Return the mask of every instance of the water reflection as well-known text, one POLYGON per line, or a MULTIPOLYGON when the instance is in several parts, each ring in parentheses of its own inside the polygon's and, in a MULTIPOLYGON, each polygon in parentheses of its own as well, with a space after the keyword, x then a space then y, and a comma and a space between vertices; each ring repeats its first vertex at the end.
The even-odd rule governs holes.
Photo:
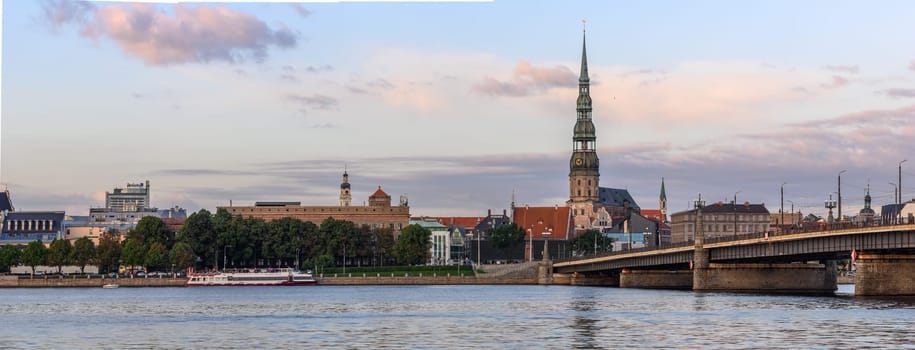
POLYGON ((914 338, 915 298, 858 298, 846 293, 835 297, 764 295, 560 286, 453 286, 441 287, 405 286, 359 287, 261 288, 182 288, 97 290, 93 289, 5 289, 0 300, 0 338, 4 339, 4 347, 73 348, 302 348, 506 348, 513 349, 548 348, 804 348, 907 347, 914 338))

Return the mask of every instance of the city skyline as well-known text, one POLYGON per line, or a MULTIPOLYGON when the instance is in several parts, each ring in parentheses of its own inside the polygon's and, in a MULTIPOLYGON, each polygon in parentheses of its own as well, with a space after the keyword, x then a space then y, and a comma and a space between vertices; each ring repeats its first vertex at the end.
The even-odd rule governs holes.
MULTIPOLYGON (((661 178, 665 177, 670 213, 688 209, 699 193, 709 202, 732 200, 764 203, 772 213, 779 210, 779 190, 785 181, 785 206, 824 215, 823 203, 842 170, 843 214, 855 214, 860 207, 869 181, 875 209, 892 201, 898 163, 915 155, 915 54, 906 51, 915 41, 898 33, 912 32, 915 9, 903 2, 881 2, 881 6, 830 2, 741 4, 719 2, 628 4, 499 1, 488 3, 229 4, 163 5, 47 1, 3 3, 2 153, 0 182, 9 187, 17 208, 59 210, 78 215, 104 203, 104 192, 131 182, 152 181, 152 206, 212 210, 219 205, 285 200, 317 205, 337 204, 342 170, 347 167, 357 205, 380 185, 393 196, 408 194, 413 215, 481 216, 488 209, 507 208, 514 194, 518 205, 562 206, 568 198, 568 172, 583 18, 587 18, 588 55, 602 187, 628 188, 642 208, 656 208, 661 178)), ((915 197, 915 167, 902 168, 904 200, 915 197)))

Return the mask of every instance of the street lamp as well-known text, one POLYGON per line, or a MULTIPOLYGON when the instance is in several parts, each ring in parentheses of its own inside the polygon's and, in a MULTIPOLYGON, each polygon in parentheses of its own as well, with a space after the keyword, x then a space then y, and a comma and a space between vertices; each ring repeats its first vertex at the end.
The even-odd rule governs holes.
POLYGON ((527 229, 527 231, 529 238, 529 262, 532 262, 533 260, 533 253, 532 247, 533 249, 532 240, 532 228, 527 229))
MULTIPOLYGON (((898 207, 898 197, 900 197, 898 194, 898 187, 896 183, 889 182, 889 184, 893 185, 894 187, 894 199, 897 209, 896 207, 897 212, 901 210, 898 207)), ((894 216, 894 222, 896 218, 896 216, 894 216)))
POLYGON ((549 261, 548 240, 551 234, 552 229, 551 229, 544 231, 542 234, 544 238, 544 246, 543 257, 543 261, 549 261))
POLYGON ((838 173, 838 196, 837 200, 838 202, 837 207, 838 205, 838 216, 837 218, 839 222, 843 221, 842 210, 842 206, 841 185, 841 177, 842 173, 846 172, 846 170, 843 170, 838 173))
POLYGON ((734 195, 733 207, 734 225, 733 229, 734 231, 734 236, 736 239, 737 235, 737 213, 736 209, 737 207, 737 203, 736 199, 737 195, 743 191, 736 191, 734 195))
POLYGON ((787 183, 788 182, 783 182, 780 189, 781 199, 781 209, 780 207, 781 218, 780 222, 779 231, 781 231, 781 229, 784 225, 785 224, 784 215, 784 187, 787 183))
POLYGON ((907 159, 905 159, 898 163, 898 197, 897 204, 901 204, 903 190, 902 192, 901 168, 902 163, 903 163, 907 161, 907 159))

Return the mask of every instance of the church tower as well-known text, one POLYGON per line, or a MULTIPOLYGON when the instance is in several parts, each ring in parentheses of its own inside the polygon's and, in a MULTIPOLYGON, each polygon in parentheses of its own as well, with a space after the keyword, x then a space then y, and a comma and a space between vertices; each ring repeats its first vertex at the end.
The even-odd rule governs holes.
POLYGON ((573 150, 570 161, 570 195, 568 203, 571 209, 576 228, 590 228, 590 217, 593 216, 595 206, 598 202, 599 160, 595 150, 596 142, 595 126, 592 121, 592 101, 589 93, 590 83, 588 72, 585 37, 583 33, 583 44, 581 62, 581 69, 579 81, 579 93, 577 101, 577 117, 573 132, 573 150))
POLYGON ((660 212, 662 220, 667 221, 667 200, 664 180, 662 176, 661 191, 660 189, 659 204, 660 212))
POLYGON ((340 207, 349 207, 351 204, 351 192, 350 194, 351 187, 348 181, 348 174, 345 169, 343 176, 343 181, 340 186, 340 207))

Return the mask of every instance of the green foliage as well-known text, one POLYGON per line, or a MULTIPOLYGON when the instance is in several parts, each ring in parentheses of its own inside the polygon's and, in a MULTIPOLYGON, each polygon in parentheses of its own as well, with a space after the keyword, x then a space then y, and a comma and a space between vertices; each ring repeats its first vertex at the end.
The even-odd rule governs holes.
POLYGON ((142 265, 145 261, 146 253, 146 249, 142 243, 135 239, 128 238, 123 243, 121 253, 121 259, 123 264, 131 267, 131 270, 142 265))
POLYGON ((0 272, 10 272, 10 268, 13 266, 16 266, 20 264, 21 258, 22 253, 20 248, 16 246, 10 245, 3 245, 0 249, 0 272))
POLYGON ((203 263, 204 267, 209 266, 215 259, 216 232, 213 215, 205 209, 204 209, 190 215, 186 221, 179 236, 179 240, 188 243, 196 256, 200 257, 203 263))
POLYGON ((99 272, 110 272, 112 266, 116 267, 119 263, 121 255, 121 247, 119 241, 119 237, 116 230, 113 230, 101 235, 99 239, 99 244, 96 250, 96 259, 101 271, 99 272))
POLYGON ((490 240, 495 248, 503 250, 505 254, 506 261, 511 261, 511 249, 524 241, 525 235, 525 230, 514 223, 505 225, 501 225, 490 231, 489 236, 490 240))
POLYGON ((177 269, 182 270, 194 265, 196 257, 190 245, 184 242, 179 242, 174 245, 169 253, 169 260, 177 269))
POLYGON ((153 216, 147 216, 140 219, 135 228, 129 231, 127 235, 127 239, 132 239, 146 246, 150 246, 153 243, 157 242, 167 247, 173 245, 175 237, 174 233, 169 230, 165 224, 160 218, 153 216))
POLYGON ((71 252, 72 246, 69 240, 65 239, 56 239, 51 242, 47 257, 47 263, 51 266, 57 266, 58 270, 60 274, 63 265, 68 265, 71 252))
POLYGON ((144 260, 144 264, 148 269, 153 270, 160 270, 165 267, 168 263, 168 252, 165 246, 161 243, 157 242, 152 242, 147 249, 144 260))
POLYGON ((604 253, 612 251, 612 247, 613 239, 607 237, 597 230, 587 230, 571 240, 572 249, 575 254, 583 256, 586 255, 593 255, 596 247, 597 253, 604 253))
POLYGON ((76 240, 73 245, 73 249, 71 251, 70 261, 80 267, 81 273, 84 273, 85 266, 91 263, 96 257, 96 248, 93 242, 87 237, 83 237, 76 240))
POLYGON ((24 250, 21 258, 24 265, 31 267, 32 273, 34 275, 36 266, 42 265, 46 265, 47 263, 48 250, 39 239, 28 244, 24 250))
POLYGON ((410 265, 419 264, 427 262, 431 256, 431 231, 418 225, 415 224, 405 227, 399 236, 393 248, 393 253, 399 264, 410 265))

